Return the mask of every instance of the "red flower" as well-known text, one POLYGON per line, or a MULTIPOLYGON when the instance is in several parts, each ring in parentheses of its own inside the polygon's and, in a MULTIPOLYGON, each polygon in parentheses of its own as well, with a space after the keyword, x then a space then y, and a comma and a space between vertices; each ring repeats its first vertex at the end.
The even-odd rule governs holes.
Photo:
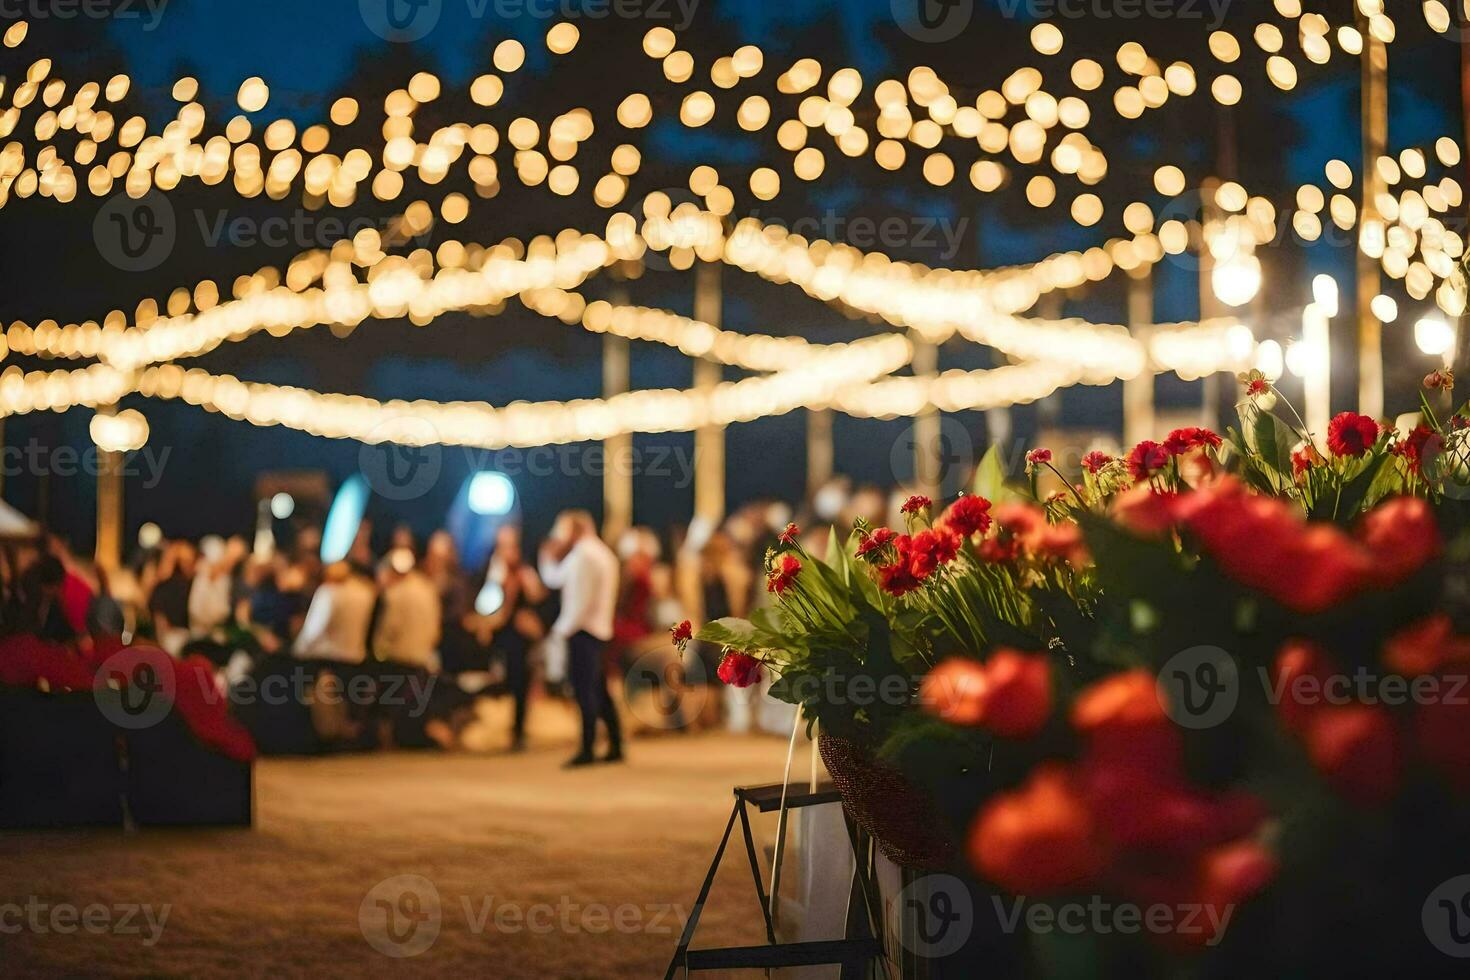
POLYGON ((1140 535, 1155 536, 1172 527, 1178 521, 1176 513, 1179 495, 1171 491, 1161 492, 1146 483, 1140 483, 1118 495, 1112 503, 1112 517, 1119 524, 1140 535))
POLYGON ((1113 457, 1101 451, 1094 450, 1084 455, 1081 462, 1084 469, 1088 472, 1095 475, 1112 461, 1113 457))
POLYGON ((1227 905, 1236 904, 1264 888, 1276 874, 1277 863, 1274 857, 1260 845, 1251 841, 1240 841, 1209 851, 1203 862, 1203 884, 1209 900, 1227 905))
POLYGON ((1171 455, 1165 446, 1150 440, 1144 440, 1137 444, 1130 452, 1127 458, 1128 471, 1136 481, 1145 480, 1166 466, 1171 455))
POLYGON ((1391 717, 1382 707, 1359 704, 1337 705, 1324 705, 1310 716, 1304 737, 1309 758, 1337 792, 1351 801, 1362 804, 1380 804, 1390 799, 1397 790, 1401 767, 1399 739, 1391 717))
POLYGON ((1456 636, 1452 620, 1445 613, 1435 613, 1396 632, 1385 642, 1382 653, 1383 664, 1394 673, 1409 677, 1415 677, 1434 673, 1447 664, 1470 660, 1470 639, 1456 636))
POLYGON ((670 628, 672 642, 681 648, 691 640, 693 635, 691 622, 687 619, 670 628))
POLYGON ((1180 455, 1192 449, 1201 448, 1218 449, 1222 444, 1221 436, 1208 429, 1197 427, 1186 427, 1174 430, 1167 436, 1164 445, 1167 451, 1172 455, 1180 455))
POLYGON ((921 531, 908 540, 906 548, 900 544, 900 555, 907 558, 912 576, 920 580, 928 578, 938 566, 949 563, 957 557, 961 538, 946 526, 921 531))
POLYGON ((1430 390, 1451 390, 1454 386, 1454 373, 1448 369, 1439 369, 1426 376, 1423 381, 1423 387, 1430 390))
POLYGON ((993 523, 990 514, 991 504, 989 500, 973 494, 967 494, 959 497, 946 512, 943 519, 945 524, 962 537, 967 538, 976 533, 985 534, 993 523))
MULTIPOLYGON (((1088 558, 1079 528, 1069 521, 1052 526, 1041 508, 1031 504, 1013 503, 996 508, 995 519, 1011 538, 1010 548, 1018 548, 1035 557, 1064 559, 1076 564, 1084 563, 1088 558)), ((1001 560, 996 555, 1006 552, 1004 543, 991 546, 986 541, 981 548, 981 555, 988 560, 1001 560)))
POLYGON ((1073 704, 1071 718, 1073 726, 1084 738, 1090 762, 1110 767, 1141 770, 1158 783, 1173 778, 1182 770, 1183 747, 1179 728, 1169 719, 1159 698, 1155 678, 1146 670, 1136 669, 1107 677, 1084 690, 1073 704))
POLYGON ((1425 462, 1434 459, 1443 448, 1443 439, 1425 424, 1419 424, 1405 438, 1396 442, 1391 449, 1394 454, 1405 460, 1411 472, 1417 475, 1422 475, 1425 462))
POLYGON ((1030 503, 1014 502, 1003 504, 995 508, 995 518, 1002 529, 1019 539, 1025 539, 1038 534, 1047 524, 1045 513, 1040 507, 1030 503))
POLYGON ((905 556, 900 555, 900 559, 893 564, 880 568, 880 587, 885 591, 895 596, 901 596, 916 590, 921 587, 922 581, 913 575, 909 562, 905 556))
POLYGON ((1038 766, 1020 789, 994 796, 979 813, 970 831, 968 850, 972 865, 986 878, 1010 892, 1024 896, 1086 887, 1100 876, 1109 862, 1109 850, 1072 770, 1055 762, 1038 766))
POLYGON ((778 537, 779 544, 789 546, 795 543, 800 534, 800 530, 797 524, 793 522, 789 522, 778 537))
POLYGON ((1242 791, 1213 793, 1188 786, 1175 774, 1158 774, 1142 768, 1090 762, 1083 769, 1083 785, 1090 805, 1111 839, 1124 848, 1180 857, 1194 856, 1203 850, 1253 833, 1266 816, 1265 806, 1257 797, 1242 791))
POLYGON ((857 556, 865 556, 874 551, 882 548, 897 538, 897 533, 892 529, 885 527, 880 527, 869 533, 863 535, 857 549, 857 556))
POLYGON ((1328 449, 1336 456, 1360 456, 1377 441, 1379 434, 1379 424, 1370 417, 1351 412, 1341 412, 1329 422, 1327 437, 1328 449))
POLYGON ((1310 442, 1304 442, 1301 446, 1291 452, 1291 459, 1294 478, 1299 480, 1308 470, 1323 464, 1325 460, 1317 449, 1310 442))
POLYGON ((1036 654, 1027 655, 1012 649, 1000 649, 993 654, 983 667, 987 685, 983 697, 984 706, 981 724, 997 735, 1007 738, 1027 738, 1036 734, 1044 727, 1051 712, 1052 703, 1050 663, 1044 655, 1036 654))
POLYGON ((1274 663, 1273 689, 1280 692, 1280 698, 1275 708, 1285 729, 1299 735, 1305 731, 1313 715, 1325 702, 1325 686, 1334 675, 1334 668, 1320 648, 1314 644, 1304 640, 1291 640, 1282 646, 1274 663))
POLYGON ((1025 457, 1027 473, 1029 473, 1039 465, 1048 464, 1052 461, 1053 455, 1051 449, 1041 448, 1037 448, 1027 452, 1025 457))
POLYGON ((1329 524, 1303 522, 1284 501, 1251 493, 1238 481, 1223 478, 1204 489, 1177 498, 1172 509, 1176 520, 1186 524, 1229 577, 1264 592, 1294 611, 1316 614, 1369 587, 1391 588, 1439 553, 1439 534, 1428 504, 1416 498, 1396 498, 1373 509, 1360 522, 1356 540, 1329 524))
POLYGON ((1080 527, 1070 521, 1053 525, 1048 523, 1034 545, 1034 551, 1038 556, 1063 560, 1080 567, 1089 563, 1091 558, 1084 542, 1080 527))
POLYGON ((919 701, 925 711, 955 725, 974 726, 979 724, 984 714, 988 684, 984 667, 976 661, 965 657, 951 657, 938 665, 926 675, 920 686, 919 701))
POLYGON ((997 563, 1015 560, 1021 555, 1021 544, 1018 538, 1009 535, 1003 538, 999 537, 990 537, 982 540, 978 549, 979 556, 986 562, 997 563))
POLYGON ((725 684, 739 688, 749 687, 759 682, 761 678, 761 662, 754 657, 742 652, 732 650, 726 652, 717 669, 719 679, 725 684))
POLYGON ((1255 378, 1248 381, 1246 385, 1246 394, 1251 397, 1257 397, 1265 394, 1270 391, 1270 383, 1263 378, 1255 378))
POLYGON ((1251 493, 1237 481, 1223 479, 1204 489, 1180 498, 1175 511, 1231 579, 1264 592, 1295 612, 1318 613, 1340 602, 1372 582, 1374 561, 1369 552, 1332 525, 1303 523, 1284 501, 1251 493))
POLYGON ((1212 850, 1202 856, 1197 871, 1199 903, 1206 907, 1201 933, 1182 937, 1199 945, 1211 944, 1219 939, 1216 930, 1224 928, 1228 911, 1261 891, 1275 878, 1279 865, 1274 856, 1259 843, 1249 840, 1240 840, 1212 850))
POLYGON ((1007 738, 1028 738, 1038 733, 1046 724, 1052 706, 1050 664, 1044 655, 1026 655, 1012 649, 1000 649, 983 666, 967 658, 949 658, 926 676, 921 686, 921 703, 927 711, 953 724, 984 727, 997 735, 1007 738))
POLYGON ((1372 577, 1381 586, 1391 588, 1440 554, 1441 538, 1432 509, 1426 500, 1415 497, 1397 497, 1379 504, 1361 518, 1357 531, 1358 538, 1370 554, 1372 577))
POLYGON ((913 514, 932 505, 932 501, 929 497, 921 495, 913 495, 908 498, 901 507, 901 512, 905 514, 913 514))
POLYGON ((768 578, 767 585, 768 591, 781 596, 792 584, 801 570, 802 564, 794 555, 786 554, 781 556, 778 566, 772 570, 768 578))

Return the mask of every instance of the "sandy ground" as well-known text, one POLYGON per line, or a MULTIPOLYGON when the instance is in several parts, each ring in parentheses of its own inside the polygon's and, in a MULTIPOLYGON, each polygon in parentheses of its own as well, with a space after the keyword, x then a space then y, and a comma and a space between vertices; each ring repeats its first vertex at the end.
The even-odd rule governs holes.
MULTIPOLYGON (((562 772, 566 746, 535 748, 522 755, 403 753, 311 759, 264 759, 256 768, 256 828, 246 831, 37 832, 0 834, 0 975, 323 976, 475 975, 498 978, 646 978, 661 977, 730 809, 732 785, 779 781, 786 750, 785 739, 706 733, 637 739, 627 764, 562 772)), ((741 851, 729 853, 698 932, 698 946, 763 941, 759 914, 741 851)), ((771 838, 773 817, 757 825, 771 838)))

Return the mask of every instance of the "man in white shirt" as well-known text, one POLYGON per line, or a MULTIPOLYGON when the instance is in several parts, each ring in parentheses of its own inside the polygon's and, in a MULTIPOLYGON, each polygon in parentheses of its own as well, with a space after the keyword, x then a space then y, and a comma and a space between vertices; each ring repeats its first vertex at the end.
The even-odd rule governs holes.
POLYGON ((598 719, 606 727, 609 750, 603 761, 614 762, 622 760, 621 731, 617 708, 608 690, 602 648, 612 638, 619 572, 618 560, 610 548, 600 540, 590 513, 580 510, 571 510, 560 513, 549 539, 540 550, 539 575, 548 587, 561 590, 561 611, 550 633, 564 640, 568 648, 569 674, 582 718, 581 751, 566 764, 570 767, 586 765, 596 761, 594 749, 598 719))

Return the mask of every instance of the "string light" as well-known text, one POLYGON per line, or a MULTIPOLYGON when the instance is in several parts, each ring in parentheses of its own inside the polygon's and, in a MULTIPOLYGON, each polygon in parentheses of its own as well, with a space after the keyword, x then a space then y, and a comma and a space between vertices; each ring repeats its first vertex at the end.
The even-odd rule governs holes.
MULTIPOLYGON (((1152 231, 1153 214, 1140 202, 1118 210, 1133 237, 1008 270, 934 270, 741 222, 730 236, 708 230, 735 207, 732 189, 715 179, 702 187, 704 230, 687 236, 688 214, 653 215, 630 233, 627 215, 615 215, 606 238, 574 236, 518 258, 512 250, 463 261, 477 247, 446 242, 435 257, 389 257, 382 241, 354 242, 350 255, 300 261, 308 269, 286 285, 259 284, 223 304, 196 291, 127 330, 118 318, 81 325, 12 328, 8 335, 16 351, 100 358, 125 372, 200 352, 265 328, 275 335, 318 323, 349 330, 369 317, 406 316, 420 324, 449 309, 481 311, 518 294, 534 309, 641 336, 750 364, 778 371, 791 339, 728 334, 662 311, 592 305, 568 291, 605 265, 652 248, 668 252, 673 266, 722 260, 936 340, 955 333, 1026 359, 1032 386, 1132 376, 1147 365, 1216 371, 1243 348, 1239 324, 1204 324, 1160 333, 1146 351, 1120 327, 1017 317, 1042 295, 1148 265, 1188 246, 1177 220, 1152 231)), ((118 173, 93 167, 82 186, 100 196, 123 179, 129 192, 175 187, 184 176, 218 184, 233 167, 236 191, 282 198, 299 179, 306 194, 347 207, 364 181, 383 200, 398 197, 406 171, 433 185, 463 158, 484 197, 499 189, 498 130, 489 124, 445 126, 420 143, 412 136, 414 111, 439 97, 438 78, 421 72, 387 99, 381 171, 372 173, 373 154, 362 147, 329 158, 325 125, 297 129, 284 118, 263 126, 260 144, 278 155, 267 163, 243 116, 201 145, 204 118, 195 79, 181 79, 172 89, 181 109, 161 135, 149 135, 140 116, 119 126, 93 112, 94 145, 113 136, 136 151, 118 173)), ((1079 133, 1091 117, 1085 101, 1044 91, 1040 72, 1027 66, 965 106, 930 68, 914 69, 905 83, 886 79, 875 88, 881 140, 871 140, 849 107, 864 88, 858 72, 842 68, 777 131, 798 179, 817 180, 827 169, 826 153, 807 143, 807 131, 827 131, 844 156, 873 153, 881 166, 896 170, 906 161, 905 143, 920 147, 925 180, 947 187, 959 168, 940 142, 952 134, 1028 166, 1047 160, 1058 173, 1092 185, 1107 173, 1107 157, 1079 133), (1074 131, 1047 151, 1048 132, 1059 124, 1074 131), (1009 128, 1000 120, 1018 106, 1027 116, 1009 128)), ((1382 261, 1417 299, 1436 291, 1442 307, 1465 301, 1455 266, 1464 244, 1430 214, 1460 195, 1458 184, 1406 190, 1384 208, 1382 261)), ((587 110, 571 110, 544 127, 525 117, 506 127, 521 182, 567 196, 583 184, 572 158, 593 127, 587 110)), ((1133 79, 1114 94, 1115 109, 1130 119, 1196 89, 1194 70, 1182 61, 1164 68, 1134 41, 1117 50, 1117 66, 1133 79)), ((0 200, 39 193, 63 203, 76 197, 77 179, 56 155, 32 169, 19 143, 0 152, 0 200)), ((645 34, 642 47, 677 85, 691 80, 694 62, 671 31, 658 27, 645 34)), ((638 167, 637 149, 629 144, 607 174, 586 180, 598 204, 616 207, 638 167)), ((1251 221, 1253 241, 1268 241, 1275 209, 1229 184, 1217 196, 1221 207, 1251 221)), ((1281 30, 1264 24, 1252 36, 1267 53, 1267 77, 1281 89, 1297 85, 1297 67, 1284 56, 1281 30)), ((748 45, 712 65, 710 79, 722 90, 762 71, 763 54, 748 45)), ((1278 0, 1278 13, 1300 19, 1302 51, 1316 64, 1331 25, 1287 0, 1278 0)), ((821 82, 821 64, 802 58, 777 80, 778 92, 800 96, 821 82)), ((715 118, 715 98, 698 89, 682 97, 680 122, 696 128, 715 118)), ((1109 212, 1098 194, 1067 192, 1074 221, 1090 227, 1109 212)), ((977 191, 996 190, 1008 174, 998 162, 981 159, 962 167, 977 191)), ((1422 176, 1424 155, 1409 152, 1377 162, 1390 182, 1422 176)), ((633 130, 651 121, 652 102, 636 92, 618 105, 618 123, 633 130)), ((749 97, 735 114, 742 130, 762 130, 772 114, 764 98, 749 97)), ((781 192, 780 173, 758 166, 747 180, 752 197, 769 201, 781 192)), ((264 79, 250 78, 236 96, 242 111, 261 111, 270 97, 264 79)), ((484 74, 470 86, 475 104, 493 107, 504 95, 499 77, 484 74)), ((525 47, 510 39, 497 46, 491 61, 504 74, 522 67, 525 47)), ((1050 207, 1058 193, 1056 180, 1038 173, 1025 184, 1031 204, 1050 207)), ((1103 84, 1103 67, 1084 58, 1071 66, 1072 81, 1085 92, 1103 84)), ((1326 202, 1302 188, 1293 227, 1310 229, 1326 202)), ((1031 34, 1037 53, 1054 56, 1065 44, 1059 29, 1042 23, 1031 34)), ((565 22, 547 31, 547 49, 563 55, 577 46, 578 30, 565 22)), ((1210 84, 1213 97, 1228 106, 1242 97, 1239 79, 1222 73, 1210 84)), ((1235 37, 1218 31, 1210 39, 1211 54, 1228 65, 1241 57, 1235 37)), ((1336 194, 1327 212, 1344 229, 1359 221, 1353 199, 1336 194)), ((437 207, 447 224, 465 220, 470 205, 463 194, 449 194, 437 207)), ((1156 190, 1177 197, 1187 185, 1177 166, 1156 173, 1156 190)), ((25 108, 51 68, 34 66, 12 108, 25 108)), ((347 126, 359 116, 356 101, 339 98, 329 114, 334 125, 347 126)), ((1391 43, 1396 30, 1380 8, 1369 12, 1372 35, 1391 43)), ((1446 137, 1434 147, 1440 162, 1459 161, 1459 145, 1446 137)), ((129 81, 121 75, 106 86, 111 101, 125 97, 129 81)), ((910 390, 915 379, 887 379, 866 386, 910 390)), ((1343 164, 1328 180, 1346 191, 1352 175, 1343 164)), ((25 39, 24 25, 12 25, 4 39, 11 47, 25 39)), ((1337 41, 1347 51, 1356 33, 1341 29, 1337 41)), ((828 360, 815 344, 802 355, 828 360)))

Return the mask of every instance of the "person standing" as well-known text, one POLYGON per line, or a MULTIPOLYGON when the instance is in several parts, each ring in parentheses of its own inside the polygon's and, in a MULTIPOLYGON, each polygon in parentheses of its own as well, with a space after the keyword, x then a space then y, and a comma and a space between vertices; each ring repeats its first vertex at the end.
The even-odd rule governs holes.
POLYGON ((612 639, 619 575, 617 556, 599 539, 591 514, 581 510, 567 510, 559 514, 550 539, 542 545, 539 558, 540 576, 548 587, 561 589, 561 611, 550 632, 567 642, 570 677, 581 715, 582 735, 580 752, 567 762, 566 767, 584 766, 597 760, 594 753, 598 720, 602 721, 607 733, 608 752, 602 761, 613 762, 622 761, 621 730, 617 708, 610 695, 603 660, 603 646, 612 639))
POLYGON ((413 551, 400 547, 392 550, 381 566, 379 608, 371 639, 372 652, 378 660, 397 665, 437 673, 441 623, 441 601, 438 591, 431 580, 416 567, 413 551))
MULTIPOLYGON (((545 636, 545 627, 535 607, 546 598, 546 590, 536 572, 523 558, 520 527, 507 523, 497 530, 494 551, 486 574, 486 586, 499 586, 499 607, 471 617, 482 634, 491 636, 492 648, 503 658, 506 686, 512 697, 514 710, 511 738, 511 751, 522 751, 525 746, 525 732, 532 672, 530 660, 532 646, 545 636)), ((493 590, 488 595, 493 602, 493 590)))

